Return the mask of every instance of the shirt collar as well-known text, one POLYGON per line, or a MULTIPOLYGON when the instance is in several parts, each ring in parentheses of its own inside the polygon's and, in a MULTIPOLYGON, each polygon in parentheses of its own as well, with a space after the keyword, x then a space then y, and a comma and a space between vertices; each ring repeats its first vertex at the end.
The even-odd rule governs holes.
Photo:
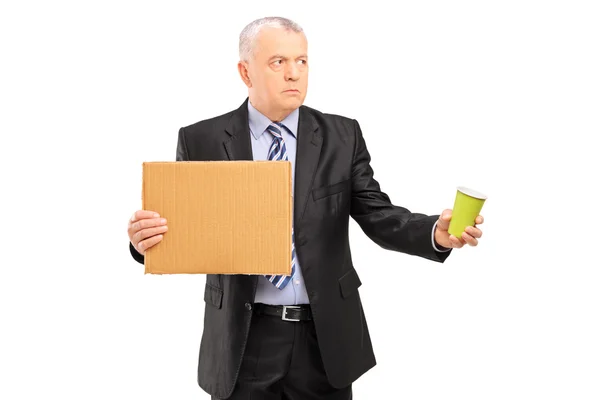
MULTIPOLYGON (((271 120, 261 113, 248 101, 249 125, 251 132, 255 139, 257 139, 265 132, 267 128, 272 122, 271 120)), ((299 117, 299 109, 295 109, 283 120, 281 122, 294 137, 297 138, 298 123, 299 117)))

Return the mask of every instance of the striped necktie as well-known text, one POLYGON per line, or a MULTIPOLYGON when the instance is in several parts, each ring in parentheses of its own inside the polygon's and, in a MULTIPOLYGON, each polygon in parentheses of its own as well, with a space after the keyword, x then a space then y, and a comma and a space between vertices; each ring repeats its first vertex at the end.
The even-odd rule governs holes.
MULTIPOLYGON (((267 127, 267 131, 271 133, 274 137, 268 153, 268 160, 276 160, 274 161, 282 160, 287 161, 288 157, 285 143, 283 139, 281 130, 285 126, 279 123, 272 123, 267 127)), ((292 270, 290 276, 284 275, 265 275, 268 280, 280 290, 286 286, 293 277, 295 273, 296 255, 294 240, 294 233, 292 227, 292 258, 291 262, 292 270)))

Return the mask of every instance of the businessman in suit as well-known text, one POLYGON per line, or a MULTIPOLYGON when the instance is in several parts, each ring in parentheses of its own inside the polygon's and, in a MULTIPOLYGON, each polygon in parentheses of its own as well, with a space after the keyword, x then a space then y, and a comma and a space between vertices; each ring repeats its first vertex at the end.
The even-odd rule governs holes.
MULTIPOLYGON (((288 19, 272 17, 253 21, 241 32, 239 73, 248 90, 248 98, 237 110, 179 129, 176 161, 241 160, 289 160, 292 166, 294 211, 290 276, 207 275, 204 294, 205 317, 198 364, 198 384, 215 399, 352 399, 352 382, 376 364, 369 333, 358 289, 362 284, 351 260, 348 232, 349 216, 355 220, 368 237, 384 248, 443 263, 454 248, 477 245, 482 233, 477 224, 483 223, 483 216, 458 239, 447 232, 452 210, 444 210, 441 215, 418 214, 393 204, 375 179, 363 134, 356 120, 324 113, 302 105, 307 91, 308 61, 306 36, 298 25, 288 19)), ((128 223, 131 255, 142 264, 145 251, 158 243, 168 231, 167 222, 151 210, 137 210, 128 223)))

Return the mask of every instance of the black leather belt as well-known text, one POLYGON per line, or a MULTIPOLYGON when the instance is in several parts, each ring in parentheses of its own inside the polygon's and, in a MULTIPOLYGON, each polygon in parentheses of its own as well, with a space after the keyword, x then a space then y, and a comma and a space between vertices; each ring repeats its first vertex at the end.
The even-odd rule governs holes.
POLYGON ((285 321, 290 321, 295 322, 312 320, 311 310, 309 305, 285 306, 279 306, 256 303, 255 306, 255 312, 266 315, 278 317, 285 321))

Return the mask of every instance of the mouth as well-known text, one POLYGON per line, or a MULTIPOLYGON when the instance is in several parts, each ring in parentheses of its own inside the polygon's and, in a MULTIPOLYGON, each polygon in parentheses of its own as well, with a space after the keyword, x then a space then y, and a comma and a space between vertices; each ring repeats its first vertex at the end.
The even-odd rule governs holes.
POLYGON ((284 93, 301 93, 297 90, 295 89, 292 89, 284 91, 284 93))

